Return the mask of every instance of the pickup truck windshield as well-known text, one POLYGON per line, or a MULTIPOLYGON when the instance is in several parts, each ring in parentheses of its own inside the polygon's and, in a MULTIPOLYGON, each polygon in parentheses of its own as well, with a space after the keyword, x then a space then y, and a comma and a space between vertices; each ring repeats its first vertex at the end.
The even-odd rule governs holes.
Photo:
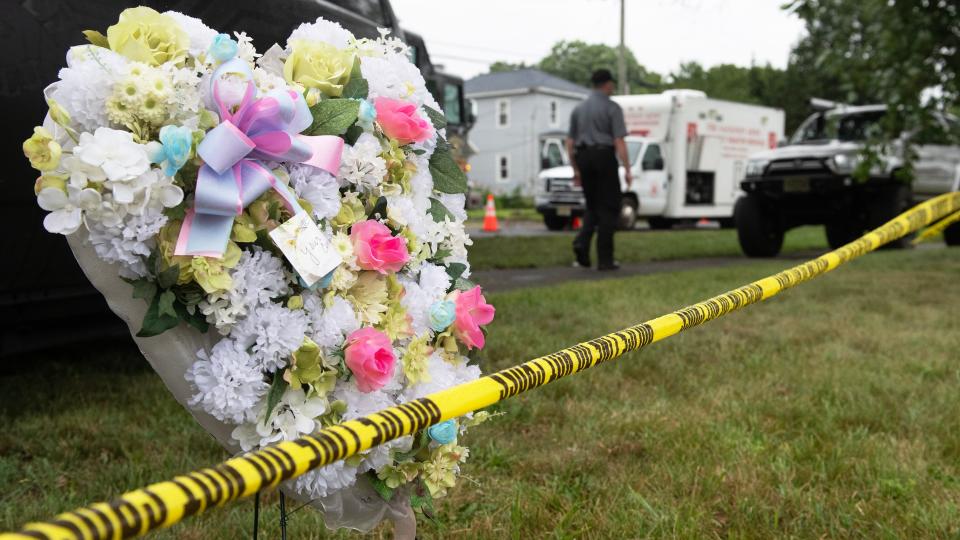
POLYGON ((822 143, 832 140, 847 141, 862 141, 877 133, 880 129, 879 123, 886 111, 871 111, 867 112, 846 114, 818 113, 804 122, 791 139, 791 144, 799 144, 822 143))

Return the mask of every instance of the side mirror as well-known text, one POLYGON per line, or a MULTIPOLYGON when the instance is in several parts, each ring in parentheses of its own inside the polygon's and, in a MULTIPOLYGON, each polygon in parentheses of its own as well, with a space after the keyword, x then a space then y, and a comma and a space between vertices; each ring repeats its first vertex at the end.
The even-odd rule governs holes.
POLYGON ((550 168, 551 164, 549 158, 547 157, 542 157, 541 160, 541 170, 545 169, 550 168))
POLYGON ((784 147, 788 145, 788 143, 786 139, 781 139, 777 141, 776 147, 779 148, 784 147))

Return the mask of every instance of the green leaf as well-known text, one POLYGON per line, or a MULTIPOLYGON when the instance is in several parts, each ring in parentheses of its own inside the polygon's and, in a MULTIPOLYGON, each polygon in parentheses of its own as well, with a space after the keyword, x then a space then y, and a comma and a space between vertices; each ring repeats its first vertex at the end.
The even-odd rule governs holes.
POLYGON ((153 301, 158 289, 156 283, 145 278, 129 282, 133 287, 133 298, 143 298, 148 304, 153 302, 153 301))
POLYGON ((168 289, 176 285, 179 278, 180 272, 179 264, 176 264, 159 273, 158 278, 158 283, 161 289, 168 289))
POLYGON ((362 74, 360 57, 356 55, 354 62, 352 66, 350 75, 351 79, 358 78, 362 78, 362 74))
POLYGON ((174 303, 176 300, 176 296, 171 290, 167 290, 160 294, 158 301, 158 311, 159 315, 163 316, 178 317, 178 315, 174 308, 174 303))
POLYGON ((349 128, 344 135, 344 139, 347 144, 351 145, 355 144, 357 140, 364 132, 363 128, 356 124, 355 124, 349 128))
POLYGON ((417 490, 410 495, 410 504, 412 509, 421 511, 424 515, 424 516, 432 519, 435 512, 433 502, 433 498, 427 489, 423 489, 421 490, 417 490))
POLYGON ((452 251, 448 248, 440 247, 436 252, 432 258, 437 264, 442 264, 443 259, 452 255, 452 251))
POLYGON ((269 419, 273 409, 274 409, 279 402, 284 392, 288 385, 284 380, 282 375, 279 371, 274 374, 273 381, 267 397, 267 406, 265 419, 269 419))
POLYGON ((455 280, 454 287, 459 290, 464 291, 470 290, 476 286, 475 283, 467 279, 461 277, 455 280))
POLYGON ((447 125, 447 122, 444 114, 443 113, 432 108, 424 105, 423 107, 435 129, 438 130, 444 129, 447 125))
POLYGON ((305 132, 310 135, 342 135, 358 120, 360 102, 350 99, 328 99, 319 102, 310 109, 314 119, 313 123, 305 132))
POLYGON ((88 42, 95 46, 106 48, 109 48, 108 38, 100 32, 95 30, 86 30, 82 32, 88 42))
POLYGON ((160 295, 156 295, 148 308, 143 320, 141 329, 137 334, 138 337, 150 337, 158 335, 178 325, 180 321, 179 317, 160 313, 160 295))
POLYGON ((192 313, 189 308, 182 303, 178 301, 173 306, 179 318, 202 333, 206 333, 209 328, 209 324, 200 310, 194 307, 192 313))
POLYGON ((368 82, 362 78, 353 78, 343 87, 342 97, 350 99, 364 99, 368 98, 369 88, 368 82))
POLYGON ((439 223, 443 223, 445 217, 449 217, 451 221, 455 220, 453 215, 438 199, 430 197, 430 201, 431 205, 430 206, 429 213, 435 222, 439 223))
POLYGON ((389 502, 392 498, 395 492, 395 490, 387 486, 385 482, 377 477, 375 474, 370 474, 370 481, 373 488, 384 500, 389 502))
POLYGON ((368 214, 368 219, 375 219, 379 213, 380 218, 385 218, 387 214, 387 199, 381 195, 378 199, 374 206, 368 214))
POLYGON ((446 267, 446 271, 450 277, 452 282, 457 282, 466 270, 466 265, 462 263, 451 263, 446 267))
POLYGON ((453 158, 446 143, 442 147, 439 142, 443 138, 438 138, 438 146, 432 155, 429 161, 429 168, 433 181, 435 190, 442 193, 455 194, 464 193, 468 192, 467 177, 453 158))

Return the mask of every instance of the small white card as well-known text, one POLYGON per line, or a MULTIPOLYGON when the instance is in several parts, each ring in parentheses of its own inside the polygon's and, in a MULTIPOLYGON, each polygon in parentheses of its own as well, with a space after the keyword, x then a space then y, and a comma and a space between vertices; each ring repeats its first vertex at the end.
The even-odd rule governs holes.
POLYGON ((342 260, 306 212, 300 212, 270 232, 269 235, 293 266, 308 287, 313 285, 341 264, 342 260))

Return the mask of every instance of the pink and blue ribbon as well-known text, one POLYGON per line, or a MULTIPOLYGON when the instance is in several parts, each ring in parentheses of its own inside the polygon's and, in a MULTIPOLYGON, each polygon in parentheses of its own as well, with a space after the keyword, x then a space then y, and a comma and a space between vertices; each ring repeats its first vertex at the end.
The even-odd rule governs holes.
POLYGON ((237 58, 222 64, 213 74, 211 94, 221 117, 220 124, 208 132, 198 146, 197 153, 204 161, 197 178, 194 206, 186 215, 175 250, 175 255, 222 257, 228 243, 235 216, 269 189, 275 189, 291 213, 304 212, 294 193, 261 162, 268 161, 307 164, 337 175, 344 142, 337 136, 306 136, 299 134, 312 124, 312 115, 302 96, 297 92, 281 89, 274 90, 259 98, 255 98, 256 88, 252 80, 253 74, 248 64, 237 58), (220 85, 225 75, 241 76, 246 82, 243 98, 236 107, 225 104, 221 96, 220 85))

